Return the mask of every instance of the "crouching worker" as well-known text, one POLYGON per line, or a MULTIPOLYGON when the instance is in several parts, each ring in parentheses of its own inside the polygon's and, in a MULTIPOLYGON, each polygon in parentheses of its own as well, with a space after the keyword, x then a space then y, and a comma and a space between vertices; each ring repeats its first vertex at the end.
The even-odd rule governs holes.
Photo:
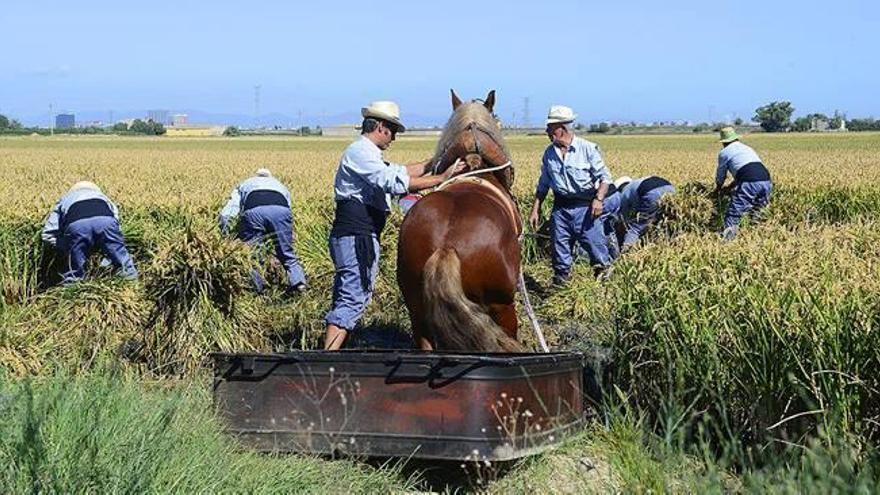
MULTIPOLYGON (((253 247, 268 238, 274 239, 275 255, 287 272, 287 295, 294 295, 307 289, 305 274, 293 247, 294 237, 290 198, 289 190, 266 169, 262 168, 257 170, 255 176, 246 179, 232 191, 230 199, 220 213, 220 227, 222 232, 228 233, 232 219, 239 215, 238 238, 253 247)), ((257 292, 263 292, 265 288, 265 281, 256 268, 252 268, 251 275, 257 292)))
POLYGON ((625 176, 617 179, 615 184, 620 196, 619 216, 625 223, 625 231, 622 252, 626 252, 637 244, 642 235, 657 218, 660 208, 660 201, 663 196, 674 193, 675 189, 671 183, 662 177, 652 176, 634 179, 625 176))
POLYGON ((381 100, 362 109, 362 135, 345 150, 338 167, 334 183, 336 212, 329 238, 329 251, 335 267, 332 307, 325 319, 326 325, 325 348, 330 351, 339 349, 362 316, 371 297, 379 265, 380 248, 379 239, 390 211, 391 195, 401 195, 435 186, 463 170, 465 164, 459 160, 439 176, 426 176, 430 170, 431 160, 405 165, 384 162, 382 154, 405 128, 400 120, 398 104, 381 100))
POLYGON ((738 232, 738 226, 743 216, 747 214, 756 217, 768 205, 773 186, 769 172, 755 151, 750 147, 739 141, 740 138, 733 127, 725 127, 720 132, 720 141, 722 148, 718 156, 718 164, 716 172, 716 193, 722 191, 728 172, 735 180, 729 187, 732 191, 729 205, 724 218, 724 229, 721 235, 724 240, 729 241, 735 238, 738 232))
POLYGON ((62 284, 69 284, 81 280, 84 276, 90 254, 96 248, 101 250, 103 254, 118 270, 118 274, 126 279, 132 280, 137 279, 138 274, 131 257, 125 245, 119 222, 118 209, 102 192, 98 186, 91 182, 81 181, 73 185, 67 193, 63 195, 53 208, 46 221, 42 233, 42 239, 55 248, 61 260, 61 272, 62 284))

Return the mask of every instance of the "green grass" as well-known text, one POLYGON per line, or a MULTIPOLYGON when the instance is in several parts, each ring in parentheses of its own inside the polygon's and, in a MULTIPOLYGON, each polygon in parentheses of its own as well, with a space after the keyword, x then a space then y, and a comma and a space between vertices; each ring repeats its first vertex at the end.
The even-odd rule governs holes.
POLYGON ((265 455, 240 450, 231 438, 222 432, 211 410, 206 384, 198 382, 179 384, 164 382, 145 384, 124 376, 104 373, 82 378, 72 378, 59 375, 43 379, 0 382, 0 486, 4 493, 262 493, 369 493, 405 490, 414 484, 393 465, 379 469, 351 461, 329 461, 314 457, 265 455))

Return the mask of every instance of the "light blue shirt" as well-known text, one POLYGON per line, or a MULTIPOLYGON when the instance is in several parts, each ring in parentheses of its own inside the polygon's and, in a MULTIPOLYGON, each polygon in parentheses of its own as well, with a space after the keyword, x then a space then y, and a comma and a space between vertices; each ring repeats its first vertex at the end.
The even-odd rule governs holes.
POLYGON ((728 171, 734 178, 737 171, 748 163, 757 162, 761 162, 761 160, 755 151, 750 147, 738 141, 734 141, 722 149, 718 156, 718 164, 716 172, 716 186, 721 187, 725 181, 728 171))
POLYGON ((334 187, 336 201, 348 199, 353 199, 382 211, 390 211, 391 201, 391 195, 401 195, 408 192, 410 182, 410 178, 406 168, 401 165, 384 162, 382 152, 374 143, 363 135, 348 147, 343 154, 339 164, 335 178, 334 187))
POLYGON ((625 186, 622 191, 618 190, 620 195, 620 202, 619 215, 622 217, 626 217, 631 209, 635 206, 639 198, 638 195, 638 189, 639 187, 645 179, 645 177, 634 179, 625 186))
POLYGON ((595 185, 602 182, 611 184, 611 175, 605 164, 597 144, 575 136, 570 145, 563 160, 553 144, 547 147, 543 156, 541 173, 534 196, 542 200, 546 197, 548 191, 552 188, 555 197, 578 198, 586 199, 593 195, 596 189, 595 185))
POLYGON ((64 194, 58 202, 53 207, 45 223, 41 236, 44 241, 54 246, 57 244, 61 220, 73 204, 80 201, 92 199, 102 199, 107 203, 115 218, 119 221, 118 210, 115 204, 100 191, 96 189, 78 189, 64 194))
POLYGON ((289 206, 291 202, 291 197, 288 189, 279 181, 275 178, 270 176, 255 176, 247 179, 237 186, 232 192, 230 198, 220 213, 220 220, 221 226, 228 224, 230 219, 238 216, 249 194, 254 191, 263 190, 276 191, 283 195, 287 201, 289 206))

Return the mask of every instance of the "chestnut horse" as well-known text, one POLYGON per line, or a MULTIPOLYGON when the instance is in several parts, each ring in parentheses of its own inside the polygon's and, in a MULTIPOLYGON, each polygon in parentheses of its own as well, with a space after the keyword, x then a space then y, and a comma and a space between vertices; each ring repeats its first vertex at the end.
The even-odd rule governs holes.
POLYGON ((411 319, 414 341, 422 350, 520 352, 526 349, 516 340, 517 326, 515 295, 521 265, 519 239, 521 220, 510 190, 514 179, 510 156, 492 112, 495 100, 494 90, 490 92, 484 102, 474 101, 463 103, 452 91, 453 113, 445 127, 434 156, 434 173, 440 173, 461 157, 468 163, 468 177, 454 178, 416 203, 404 218, 399 235, 397 270, 398 282, 411 319))

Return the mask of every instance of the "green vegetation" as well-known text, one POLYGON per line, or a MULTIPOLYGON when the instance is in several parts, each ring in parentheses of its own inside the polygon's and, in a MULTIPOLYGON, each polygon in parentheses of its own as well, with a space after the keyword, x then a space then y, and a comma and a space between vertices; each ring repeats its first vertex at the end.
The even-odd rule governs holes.
MULTIPOLYGON (((237 451, 212 416, 202 361, 207 352, 251 349, 265 351, 317 346, 323 329, 322 318, 329 304, 332 273, 326 242, 332 211, 332 175, 346 140, 242 137, 234 139, 159 140, 128 138, 5 138, 1 141, 0 194, 9 199, 0 209, 0 362, 6 376, 0 380, 0 484, 7 492, 70 491, 390 491, 414 487, 412 467, 384 468, 296 456, 272 457, 237 451), (94 266, 91 281, 69 288, 51 288, 53 255, 38 242, 42 219, 59 195, 80 178, 94 179, 120 206, 124 233, 143 277, 139 283, 123 283, 94 266), (261 166, 269 166, 293 191, 298 252, 309 275, 311 290, 293 303, 280 298, 282 271, 270 263, 263 267, 276 288, 263 296, 250 292, 247 274, 255 259, 245 246, 219 235, 215 217, 232 186, 261 166)), ((605 371, 605 403, 589 430, 553 452, 508 466, 468 466, 468 481, 498 492, 808 492, 875 491, 880 395, 880 286, 876 275, 880 260, 879 134, 746 135, 769 166, 777 186, 763 225, 747 225, 735 242, 721 245, 716 236, 725 203, 709 195, 718 146, 715 136, 596 136, 615 175, 661 174, 680 188, 664 208, 668 214, 643 246, 621 259, 609 283, 597 285, 586 266, 577 266, 573 282, 561 292, 546 291, 551 274, 541 237, 527 237, 524 247, 525 273, 537 286, 531 297, 553 345, 589 349, 602 346, 613 358, 605 371)), ((378 286, 363 324, 409 327, 393 275, 400 212, 394 212, 385 237, 378 286)), ((545 138, 510 138, 517 173, 515 191, 521 206, 529 203, 545 138)), ((433 140, 402 137, 386 155, 402 163, 431 155, 433 140)), ((520 338, 534 345, 523 320, 520 338)))
POLYGON ((752 120, 759 123, 766 132, 779 132, 787 130, 791 124, 790 119, 795 110, 789 101, 774 101, 755 110, 755 115, 752 120))

